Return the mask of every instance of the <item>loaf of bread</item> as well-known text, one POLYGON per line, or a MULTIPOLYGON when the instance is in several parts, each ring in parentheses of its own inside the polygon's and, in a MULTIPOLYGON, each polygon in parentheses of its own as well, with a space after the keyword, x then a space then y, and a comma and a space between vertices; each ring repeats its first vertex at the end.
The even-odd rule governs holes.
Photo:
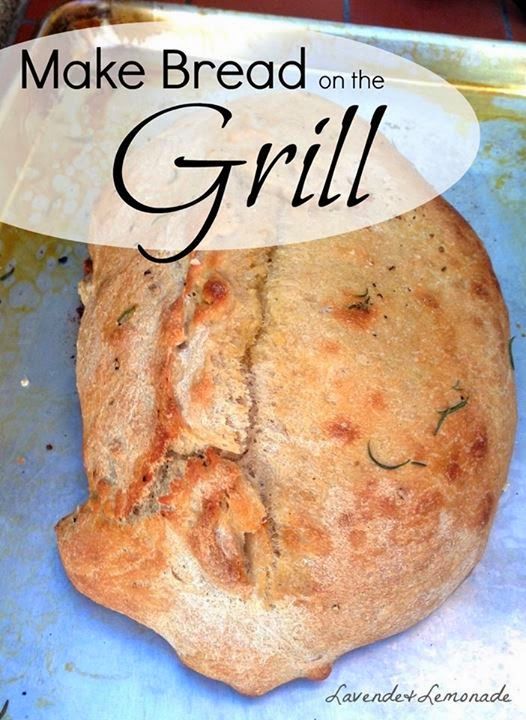
POLYGON ((298 677, 324 679, 341 654, 401 631, 428 615, 461 583, 481 557, 507 473, 516 422, 514 383, 508 348, 509 329, 506 308, 486 253, 473 231, 451 207, 438 198, 423 207, 379 225, 334 238, 270 249, 197 253, 178 263, 155 265, 132 250, 91 246, 93 269, 80 286, 85 310, 78 339, 77 371, 84 430, 84 457, 90 492, 88 501, 57 524, 59 549, 66 572, 77 589, 95 601, 134 618, 166 638, 186 665, 254 696, 298 677))

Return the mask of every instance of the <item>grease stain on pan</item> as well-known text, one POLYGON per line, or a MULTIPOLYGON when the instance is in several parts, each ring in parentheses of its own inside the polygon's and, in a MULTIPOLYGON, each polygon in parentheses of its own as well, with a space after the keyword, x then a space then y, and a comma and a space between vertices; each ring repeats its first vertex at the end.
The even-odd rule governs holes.
POLYGON ((3 349, 9 351, 2 353, 1 371, 5 374, 8 365, 16 364, 18 360, 16 350, 20 343, 20 325, 22 317, 31 315, 41 309, 49 293, 62 293, 65 287, 75 286, 82 274, 81 267, 82 262, 87 253, 86 246, 40 235, 4 224, 0 224, 0 278, 5 278, 0 281, 0 330, 3 349))
POLYGON ((114 680, 124 680, 129 676, 124 676, 101 674, 84 671, 76 667, 75 662, 69 661, 64 664, 64 671, 71 673, 76 673, 79 675, 93 679, 114 680))
POLYGON ((0 293, 10 288, 17 282, 23 281, 32 283, 42 296, 46 290, 60 290, 64 284, 64 276, 71 276, 71 271, 77 260, 83 259, 87 252, 85 246, 70 242, 37 234, 8 225, 0 222, 0 277, 5 276, 13 267, 14 271, 9 277, 0 282, 0 293), (42 275, 49 276, 46 284, 40 279, 42 275))
POLYGON ((54 706, 56 704, 55 703, 44 697, 39 697, 35 703, 37 708, 39 709, 43 709, 54 706))

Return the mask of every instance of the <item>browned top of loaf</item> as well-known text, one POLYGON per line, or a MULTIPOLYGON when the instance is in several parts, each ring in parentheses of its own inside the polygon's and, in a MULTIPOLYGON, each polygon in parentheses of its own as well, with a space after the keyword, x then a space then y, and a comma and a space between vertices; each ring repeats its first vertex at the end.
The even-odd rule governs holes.
POLYGON ((78 345, 78 384, 84 424, 84 455, 90 490, 89 502, 59 525, 60 552, 72 581, 89 596, 154 627, 176 646, 185 662, 246 692, 261 692, 300 673, 321 676, 335 656, 352 647, 399 630, 428 613, 457 585, 480 556, 506 473, 516 420, 513 382, 507 349, 509 330, 506 310, 486 253, 470 227, 439 198, 418 210, 377 226, 335 238, 269 250, 196 253, 190 263, 153 265, 132 251, 92 246, 93 272, 81 291, 86 306, 78 345), (210 620, 193 618, 189 600, 211 593, 238 615, 242 638, 214 634, 214 609, 200 610, 210 620), (266 622, 280 612, 288 642, 313 651, 301 666, 299 649, 290 650, 290 668, 281 647, 253 635, 243 612, 266 622), (172 625, 177 621, 187 622, 188 644, 172 625), (439 411, 460 405, 438 428, 439 411), (225 647, 214 655, 206 646, 208 639, 225 647), (389 471, 378 464, 398 465, 407 460, 417 461, 389 471), (291 631, 299 616, 306 631, 291 631), (202 623, 201 635, 191 627, 193 621, 202 623))

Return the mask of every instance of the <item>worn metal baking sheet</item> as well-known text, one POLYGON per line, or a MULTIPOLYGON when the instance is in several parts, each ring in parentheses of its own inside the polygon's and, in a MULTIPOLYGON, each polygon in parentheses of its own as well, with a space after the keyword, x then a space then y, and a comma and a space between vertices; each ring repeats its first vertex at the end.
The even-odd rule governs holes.
MULTIPOLYGON (((481 236, 491 256, 510 310, 521 416, 508 487, 503 496, 485 556, 473 573, 436 613, 405 633, 355 651, 337 662, 331 676, 322 683, 295 681, 262 698, 248 699, 183 667, 165 641, 132 621, 95 604, 76 592, 67 580, 58 559, 52 526, 87 496, 81 458, 81 427, 75 385, 76 287, 86 249, 79 245, 35 236, 3 226, 0 231, 0 706, 9 698, 8 718, 38 720, 167 720, 216 718, 234 720, 313 720, 389 718, 526 718, 523 669, 526 665, 525 493, 526 309, 526 45, 302 21, 291 21, 313 28, 370 42, 415 60, 455 82, 473 103, 481 122, 482 140, 477 162, 447 196, 481 236), (401 693, 425 694, 436 682, 444 692, 498 692, 504 684, 512 702, 479 704, 447 703, 431 706, 429 701, 328 703, 324 700, 345 683, 346 691, 387 693, 397 684, 401 693), (13 262, 16 270, 5 278, 13 262)), ((152 18, 152 10, 145 5, 75 3, 53 14, 44 31, 67 29, 82 10, 106 21, 152 18)), ((155 14, 176 23, 180 13, 191 10, 156 7, 155 14)))

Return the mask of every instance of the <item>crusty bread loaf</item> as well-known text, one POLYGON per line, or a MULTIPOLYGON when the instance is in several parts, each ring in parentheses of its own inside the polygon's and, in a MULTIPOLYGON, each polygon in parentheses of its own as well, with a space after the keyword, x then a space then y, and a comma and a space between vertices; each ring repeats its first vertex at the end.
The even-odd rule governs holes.
POLYGON ((60 554, 71 581, 82 593, 151 627, 171 643, 185 664, 248 694, 261 694, 296 677, 325 678, 340 654, 405 629, 433 611, 469 573, 482 554, 507 471, 515 429, 515 393, 509 358, 507 313, 487 255, 472 230, 444 200, 437 199, 420 209, 377 226, 335 238, 273 249, 198 253, 176 264, 154 265, 133 251, 92 246, 93 271, 80 288, 85 306, 78 343, 78 384, 84 424, 84 455, 90 490, 89 500, 57 525, 60 554))

